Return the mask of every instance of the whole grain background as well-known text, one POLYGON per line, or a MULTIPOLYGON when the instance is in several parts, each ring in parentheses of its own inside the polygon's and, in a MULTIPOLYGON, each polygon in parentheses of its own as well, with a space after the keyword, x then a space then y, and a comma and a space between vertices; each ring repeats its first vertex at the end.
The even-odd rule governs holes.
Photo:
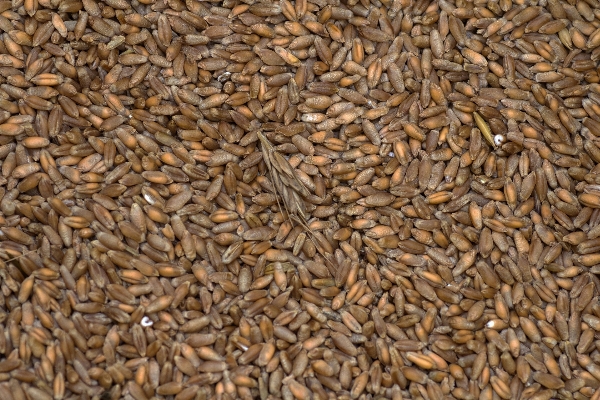
POLYGON ((2 0, 0 4, 0 393, 1 400, 92 399, 486 399, 598 399, 600 394, 600 172, 600 2, 596 0, 433 0, 223 0, 2 0))

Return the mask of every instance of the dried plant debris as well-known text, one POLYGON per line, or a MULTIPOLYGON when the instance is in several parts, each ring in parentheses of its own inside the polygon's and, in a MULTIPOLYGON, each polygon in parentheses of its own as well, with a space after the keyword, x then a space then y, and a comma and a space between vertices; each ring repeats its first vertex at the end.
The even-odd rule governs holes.
POLYGON ((596 0, 491 1, 437 0, 221 0, 0 0, 0 397, 4 400, 37 399, 243 399, 535 399, 596 400, 600 394, 600 280, 600 3, 596 0))
POLYGON ((304 198, 309 196, 310 192, 298 178, 297 174, 286 158, 274 148, 271 142, 261 133, 257 133, 262 145, 262 156, 269 171, 276 194, 281 196, 286 206, 286 211, 291 214, 306 221, 306 206, 304 202, 304 198))

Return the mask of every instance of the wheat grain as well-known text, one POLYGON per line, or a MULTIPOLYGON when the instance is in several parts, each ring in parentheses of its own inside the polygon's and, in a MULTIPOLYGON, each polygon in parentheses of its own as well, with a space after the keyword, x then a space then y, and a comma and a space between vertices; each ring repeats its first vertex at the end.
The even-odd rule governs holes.
POLYGON ((272 397, 407 398, 595 398, 600 377, 596 348, 599 196, 597 177, 599 117, 597 2, 544 2, 382 1, 246 3, 82 1, 42 2, 29 0, 0 3, 0 259, 0 354, 0 387, 6 398, 265 398, 272 397))

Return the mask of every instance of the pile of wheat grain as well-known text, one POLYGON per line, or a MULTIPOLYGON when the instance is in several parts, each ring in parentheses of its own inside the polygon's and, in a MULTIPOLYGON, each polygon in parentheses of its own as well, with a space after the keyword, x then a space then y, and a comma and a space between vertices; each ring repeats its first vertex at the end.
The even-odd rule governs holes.
POLYGON ((600 0, 414 0, 0 0, 0 396, 2 400, 89 399, 425 399, 598 399, 600 395, 600 112, 600 0))

